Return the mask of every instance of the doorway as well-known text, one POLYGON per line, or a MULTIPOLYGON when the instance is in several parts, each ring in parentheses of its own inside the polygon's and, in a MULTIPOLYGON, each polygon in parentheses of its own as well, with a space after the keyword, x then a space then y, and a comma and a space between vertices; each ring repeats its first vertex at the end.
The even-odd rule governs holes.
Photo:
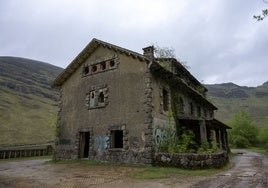
POLYGON ((80 158, 88 158, 89 154, 89 146, 90 136, 90 132, 80 132, 80 140, 79 155, 80 158))

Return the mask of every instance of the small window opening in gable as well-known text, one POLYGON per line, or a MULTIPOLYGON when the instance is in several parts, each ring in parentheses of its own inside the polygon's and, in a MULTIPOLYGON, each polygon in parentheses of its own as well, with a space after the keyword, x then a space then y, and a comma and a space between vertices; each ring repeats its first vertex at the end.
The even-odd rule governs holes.
POLYGON ((83 69, 83 73, 86 74, 90 73, 89 72, 89 67, 87 66, 86 65, 83 69))
POLYGON ((123 131, 121 130, 114 130, 112 131, 111 132, 111 147, 114 148, 123 148, 123 131))
POLYGON ((181 96, 179 99, 179 111, 182 113, 184 113, 184 102, 181 96))
POLYGON ((192 102, 190 102, 190 114, 193 115, 194 115, 194 107, 192 102))
POLYGON ((92 72, 96 72, 97 70, 97 66, 95 64, 92 68, 92 72))
POLYGON ((114 67, 115 65, 115 64, 114 60, 110 60, 110 67, 114 67))
POLYGON ((102 92, 99 93, 98 102, 100 103, 104 103, 104 93, 102 92))
POLYGON ((106 62, 102 62, 100 65, 101 70, 105 70, 106 68, 106 62))
POLYGON ((201 117, 201 107, 199 105, 197 108, 198 117, 201 117))
POLYGON ((163 89, 163 109, 164 111, 168 111, 169 110, 168 105, 169 107, 168 101, 169 103, 169 95, 167 90, 165 89, 163 89))

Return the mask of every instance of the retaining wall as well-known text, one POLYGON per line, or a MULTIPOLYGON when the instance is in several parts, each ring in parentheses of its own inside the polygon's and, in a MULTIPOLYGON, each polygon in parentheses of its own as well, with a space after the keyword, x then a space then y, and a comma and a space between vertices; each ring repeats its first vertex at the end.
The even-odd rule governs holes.
POLYGON ((211 154, 197 154, 177 153, 170 154, 168 153, 156 153, 155 158, 155 165, 159 166, 170 167, 175 167, 187 169, 199 169, 216 168, 220 168, 224 166, 229 162, 229 158, 227 153, 223 151, 224 152, 220 152, 211 154))

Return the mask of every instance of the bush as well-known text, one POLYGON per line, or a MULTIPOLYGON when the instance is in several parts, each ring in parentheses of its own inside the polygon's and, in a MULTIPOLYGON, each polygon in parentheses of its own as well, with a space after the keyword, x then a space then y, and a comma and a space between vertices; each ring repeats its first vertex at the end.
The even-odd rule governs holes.
POLYGON ((206 141, 202 142, 201 146, 198 147, 197 143, 194 140, 195 135, 194 135, 193 131, 189 130, 185 131, 181 136, 181 139, 178 138, 170 128, 167 131, 166 137, 167 139, 161 142, 158 148, 160 152, 175 153, 194 153, 198 152, 199 153, 212 153, 220 151, 218 147, 216 142, 212 142, 210 143, 206 141))
POLYGON ((260 128, 259 135, 258 134, 258 139, 260 147, 267 149, 268 149, 268 118, 266 118, 266 122, 264 126, 260 128))
POLYGON ((242 111, 234 114, 234 116, 230 123, 230 125, 232 128, 229 132, 230 143, 235 147, 241 147, 245 148, 251 146, 255 146, 258 142, 257 135, 258 137, 258 128, 253 121, 246 112, 242 111))

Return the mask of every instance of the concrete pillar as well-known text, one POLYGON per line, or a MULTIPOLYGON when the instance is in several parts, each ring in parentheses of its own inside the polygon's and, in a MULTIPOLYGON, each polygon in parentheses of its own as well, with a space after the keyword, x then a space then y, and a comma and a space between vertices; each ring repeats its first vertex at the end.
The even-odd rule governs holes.
POLYGON ((207 137, 206 124, 205 120, 200 120, 199 123, 200 128, 200 132, 201 142, 206 141, 207 141, 207 137))
POLYGON ((220 136, 219 131, 218 129, 215 130, 216 142, 219 148, 221 148, 220 136))
POLYGON ((228 138, 227 132, 225 129, 225 138, 226 146, 226 150, 229 154, 231 151, 230 150, 228 138))
POLYGON ((224 130, 220 130, 221 141, 222 145, 222 149, 226 150, 226 146, 225 135, 225 131, 224 130))

